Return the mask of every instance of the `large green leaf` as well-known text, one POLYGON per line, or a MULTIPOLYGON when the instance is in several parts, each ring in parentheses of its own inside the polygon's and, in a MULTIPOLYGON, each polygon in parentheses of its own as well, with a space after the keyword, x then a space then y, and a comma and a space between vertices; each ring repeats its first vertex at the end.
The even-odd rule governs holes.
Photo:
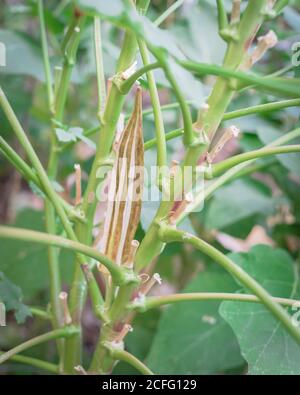
MULTIPOLYGON (((262 305, 253 303, 235 302, 226 302, 221 303, 220 312, 223 318, 230 324, 238 339, 241 348, 242 354, 249 364, 249 374, 300 374, 300 347, 266 308, 262 305)), ((266 288, 274 296, 300 298, 298 278, 295 274, 295 267, 291 258, 285 251, 278 249, 275 250, 268 246, 256 246, 248 254, 231 254, 231 258, 266 288)), ((290 313, 297 314, 296 306, 290 313)))
POLYGON ((95 0, 77 0, 78 5, 83 9, 93 15, 99 15, 123 27, 132 31, 139 36, 144 38, 148 44, 152 47, 153 50, 163 50, 180 59, 183 59, 183 55, 177 46, 175 38, 169 31, 158 28, 145 17, 138 14, 134 7, 128 5, 128 1, 121 2, 120 0, 109 5, 109 2, 103 0, 99 1, 95 0))
POLYGON ((23 297, 21 289, 11 282, 9 280, 1 271, 0 274, 0 302, 4 304, 7 312, 9 311, 13 311, 16 319, 18 323, 23 323, 26 319, 27 316, 31 316, 30 310, 27 306, 22 303, 22 299, 23 297))
POLYGON ((111 2, 110 1, 102 0, 77 0, 78 5, 79 5, 83 8, 91 12, 96 12, 103 16, 114 18, 118 18, 119 17, 128 10, 127 2, 125 1, 119 0, 115 0, 111 2))
MULTIPOLYGON (((13 240, 0 240, 0 249, 1 253, 0 270, 4 272, 7 277, 21 288, 25 298, 30 299, 39 292, 48 289, 49 285, 47 257, 47 247, 33 243, 21 242, 13 240)), ((41 212, 28 209, 23 211, 18 215, 15 226, 23 228, 31 229, 40 231, 44 231, 44 220, 41 212)), ((73 263, 72 254, 62 250, 61 257, 61 269, 64 280, 68 280, 72 274, 73 268, 73 263)))
MULTIPOLYGON (((218 314, 219 301, 209 301, 207 302, 187 302, 179 303, 168 308, 163 313, 151 349, 146 361, 156 374, 211 374, 224 371, 244 364, 235 338, 231 330, 218 314)), ((198 275, 184 291, 189 292, 211 292, 215 291, 226 292, 236 291, 236 285, 229 275, 220 269, 210 268, 198 275)))
POLYGON ((221 64, 226 47, 225 42, 220 37, 218 33, 218 29, 217 12, 215 7, 216 1, 208 5, 200 1, 197 7, 191 4, 189 9, 185 10, 188 16, 184 24, 176 23, 170 27, 176 38, 179 46, 187 57, 196 61, 208 63, 221 64), (209 36, 209 40, 203 39, 209 36))
POLYGON ((231 225, 245 218, 247 218, 256 214, 260 214, 264 217, 271 214, 274 209, 274 200, 272 203, 270 192, 264 185, 256 181, 245 179, 237 180, 219 189, 215 194, 213 200, 209 206, 205 222, 207 227, 210 229, 216 228, 221 229, 231 225))
POLYGON ((37 43, 30 37, 24 33, 5 30, 0 30, 0 42, 4 44, 6 49, 6 67, 1 67, 0 72, 6 74, 30 75, 40 80, 44 80, 44 73, 41 49, 37 43))
MULTIPOLYGON (((288 154, 282 154, 276 156, 279 161, 283 166, 296 175, 300 175, 300 153, 290 153, 288 154)), ((284 134, 270 125, 266 124, 257 127, 257 133, 261 141, 266 145, 279 138, 284 134)), ((291 142, 294 144, 299 144, 300 140, 299 138, 291 142)))

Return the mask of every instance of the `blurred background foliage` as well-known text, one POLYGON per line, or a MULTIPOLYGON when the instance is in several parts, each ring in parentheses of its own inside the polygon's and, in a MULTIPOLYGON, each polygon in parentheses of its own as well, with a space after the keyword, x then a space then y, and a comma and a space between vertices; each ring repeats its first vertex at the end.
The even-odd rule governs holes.
MULTIPOLYGON (((299 261, 300 229, 300 157, 297 153, 259 160, 257 170, 220 188, 206 204, 201 212, 193 213, 181 226, 196 233, 226 253, 231 252, 238 262, 246 260, 245 255, 250 249, 259 270, 269 260, 281 260, 282 249, 286 250, 284 258, 285 267, 299 261), (256 244, 266 244, 260 247, 252 247, 256 244)), ((232 320, 231 302, 223 303, 219 314, 220 302, 191 303, 177 305, 159 311, 155 310, 137 316, 134 323, 134 332, 127 337, 126 346, 133 354, 149 363, 156 373, 178 374, 245 373, 249 362, 251 372, 261 372, 248 356, 247 347, 240 338, 238 327, 246 324, 232 320)), ((49 125, 37 10, 36 1, 1 0, 0 15, 0 42, 5 43, 7 50, 7 67, 0 67, 0 82, 43 162, 47 162, 49 133, 49 125)), ((234 292, 241 288, 230 276, 192 248, 176 244, 169 245, 154 263, 164 280, 161 288, 153 290, 155 294, 165 294, 175 291, 215 291, 234 292)), ((221 64, 226 44, 218 36, 215 0, 188 0, 163 23, 186 56, 200 62, 221 64)), ((15 299, 30 305, 45 306, 48 300, 47 253, 45 248, 27 243, 0 240, 0 272, 5 273, 6 278, 21 289, 15 299)), ((81 41, 77 63, 74 69, 64 123, 64 128, 79 127, 84 130, 97 125, 97 99, 92 24, 89 20, 81 41)), ((1 191, 0 212, 1 222, 32 229, 44 230, 43 200, 0 155, 0 185, 1 191)), ((252 150, 299 126, 299 108, 290 108, 279 111, 245 117, 233 121, 243 131, 240 141, 227 145, 225 155, 252 150)), ((256 67, 257 72, 269 74, 291 66, 292 44, 300 41, 300 1, 292 1, 280 17, 265 23, 262 34, 271 28, 279 36, 279 43, 256 67)), ((61 43, 71 14, 70 1, 46 0, 45 8, 52 67, 62 63, 61 43)), ((73 196, 73 167, 78 161, 88 175, 93 155, 93 147, 80 140, 74 147, 61 153, 58 185, 65 196, 73 196)), ((8 317, 8 327, 0 329, 0 349, 6 349, 45 330, 47 323, 27 317, 26 321, 18 324, 12 312, 8 317)), ((108 22, 102 22, 102 31, 105 74, 107 78, 113 76, 123 33, 108 22)), ((209 95, 214 78, 205 78, 200 82, 190 77, 190 81, 182 81, 193 111, 209 95)), ((236 97, 229 110, 275 101, 271 95, 248 89, 236 97)), ((84 314, 85 348, 86 357, 93 351, 98 328, 88 305, 84 314)), ((138 238, 142 238, 159 204, 154 202, 144 204, 138 238)), ((162 73, 154 72, 160 88, 161 104, 167 104, 175 100, 162 73)), ((23 154, 2 112, 0 112, 1 135, 22 155, 23 154)), ((73 270, 73 256, 63 251, 61 258, 63 279, 66 289, 73 270)), ((0 367, 0 374, 39 373, 39 371, 12 362, 0 367)), ((152 21, 173 3, 169 0, 152 0, 148 15, 152 21)), ((167 132, 181 125, 180 114, 177 109, 163 112, 167 132)), ((55 361, 55 349, 48 344, 29 351, 28 355, 55 361)), ((169 158, 180 159, 183 154, 183 146, 180 138, 168 142, 169 158)), ((153 115, 144 116, 144 141, 154 137, 153 115)), ((146 152, 146 167, 154 166, 156 159, 155 148, 146 152)), ((116 374, 137 373, 121 363, 115 369, 116 374)), ((253 341, 265 342, 255 330, 255 321, 252 330, 253 341)), ((145 88, 144 108, 150 108, 150 99, 145 88)), ((133 97, 129 96, 124 112, 130 112, 133 97)), ((298 354, 291 358, 300 365, 299 347, 298 354)), ((267 364, 270 372, 278 361, 274 360, 272 367, 267 364)), ((279 281, 280 273, 274 277, 272 281, 279 281)), ((232 1, 226 1, 226 6, 230 9, 232 1)), ((291 69, 287 74, 292 76, 296 70, 291 69)), ((0 277, 0 290, 5 288, 0 277)), ((277 358, 283 358, 280 348, 277 358)), ((290 283, 295 281, 291 273, 290 283)), ((147 88, 146 80, 141 82, 147 88)), ((268 279, 268 268, 265 273, 268 279)))

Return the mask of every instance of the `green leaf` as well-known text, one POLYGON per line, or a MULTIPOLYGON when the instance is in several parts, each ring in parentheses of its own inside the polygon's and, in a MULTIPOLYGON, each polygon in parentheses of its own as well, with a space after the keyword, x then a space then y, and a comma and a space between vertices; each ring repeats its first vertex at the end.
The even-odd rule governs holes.
POLYGON ((199 81, 195 79, 193 75, 183 68, 170 57, 168 59, 168 64, 171 71, 176 80, 180 82, 180 88, 182 92, 186 99, 196 102, 199 107, 202 105, 205 99, 205 93, 203 89, 203 85, 199 81))
POLYGON ((124 13, 125 13, 127 9, 126 2, 125 2, 121 0, 115 0, 112 2, 108 1, 90 0, 77 0, 78 5, 86 10, 87 10, 91 12, 96 12, 103 16, 112 17, 114 18, 119 17, 124 13))
POLYGON ((144 360, 150 348, 154 338, 159 318, 159 311, 155 310, 151 310, 143 314, 137 315, 133 322, 133 326, 134 330, 127 335, 126 340, 126 348, 134 355, 139 359, 144 360))
MULTIPOLYGON (((287 169, 296 175, 300 175, 300 153, 290 153, 286 154, 276 155, 276 157, 281 164, 287 169)), ((257 127, 257 134, 262 142, 266 145, 279 138, 284 134, 270 125, 265 124, 265 125, 257 127)), ((292 144, 299 144, 300 139, 297 139, 292 142, 292 144)))
POLYGON ((60 128, 56 128, 55 130, 56 134, 57 137, 60 142, 75 142, 76 140, 76 136, 72 133, 70 133, 66 131, 65 130, 60 128))
MULTIPOLYGON (((206 302, 184 302, 173 305, 163 312, 151 349, 146 362, 156 374, 211 374, 221 372, 243 365, 243 361, 235 338, 229 327, 218 314, 219 301, 208 301, 206 302)), ((196 277, 183 292, 232 292, 236 291, 236 285, 229 275, 222 270, 210 267, 196 277)))
MULTIPOLYGON (((241 348, 242 354, 249 364, 249 374, 270 374, 274 375, 281 374, 300 374, 300 347, 282 326, 264 306, 260 304, 239 302, 226 302, 221 303, 220 311, 221 315, 230 325, 234 331, 237 337, 241 348)), ((273 296, 297 298, 300 298, 298 279, 295 273, 295 266, 291 258, 285 251, 278 249, 275 250, 268 246, 256 246, 248 254, 230 254, 231 258, 266 288, 273 296)), ((297 309, 295 308, 290 312, 297 315, 297 309)))
POLYGON ((96 146, 94 142, 88 138, 84 136, 83 132, 85 131, 82 128, 78 127, 71 127, 68 131, 68 133, 70 133, 74 135, 75 137, 76 138, 81 141, 88 145, 90 147, 94 149, 96 149, 96 146))
MULTIPOLYGON (((28 301, 40 292, 48 289, 49 285, 47 247, 33 243, 23 242, 12 240, 0 240, 0 247, 1 253, 0 268, 11 281, 21 287, 24 296, 28 301)), ((29 209, 26 209, 19 213, 14 226, 40 231, 44 231, 45 228, 43 214, 40 212, 29 209)), ((72 254, 65 251, 61 251, 60 257, 62 277, 64 282, 71 279, 74 267, 72 254)))
POLYGON ((148 20, 150 19, 138 14, 136 10, 131 6, 129 6, 127 1, 122 2, 119 0, 110 4, 108 2, 93 0, 77 0, 78 5, 84 10, 94 15, 98 15, 132 31, 139 36, 144 38, 147 43, 151 46, 153 50, 163 50, 180 59, 184 58, 176 43, 174 36, 168 31, 157 27, 148 20))
POLYGON ((192 12, 189 12, 186 22, 187 26, 177 23, 171 26, 172 31, 175 36, 180 48, 182 48, 187 57, 195 61, 199 61, 207 63, 221 64, 226 47, 225 42, 219 37, 218 30, 217 13, 214 7, 215 4, 203 4, 203 2, 199 2, 198 6, 193 8, 192 12), (209 37, 209 40, 206 40, 205 37, 209 37))
POLYGON ((291 7, 285 7, 283 12, 283 16, 285 20, 288 24, 295 32, 299 32, 300 20, 299 10, 298 12, 291 7))
POLYGON ((10 311, 14 311, 15 318, 18 323, 24 323, 27 317, 31 316, 31 312, 29 308, 25 305, 22 302, 23 295, 22 294, 21 289, 11 282, 9 280, 4 274, 5 273, 0 272, 0 302, 4 303, 7 312, 10 311))
POLYGON ((96 146, 94 142, 88 138, 83 134, 84 130, 82 128, 78 127, 72 127, 67 130, 65 130, 61 128, 56 128, 55 130, 57 137, 59 141, 64 143, 75 142, 78 140, 82 141, 90 147, 94 149, 96 148, 96 146))
POLYGON ((257 181, 246 179, 233 181, 232 183, 221 188, 215 193, 213 200, 209 206, 205 222, 208 229, 212 229, 216 228, 221 229, 231 225, 245 218, 252 216, 256 214, 260 214, 264 217, 272 213, 274 209, 274 201, 272 201, 270 191, 261 183, 257 181))
POLYGON ((1 67, 1 73, 6 74, 16 74, 33 76, 34 77, 41 81, 44 80, 44 73, 41 49, 39 45, 29 36, 24 33, 5 30, 0 30, 0 41, 5 45, 6 51, 6 67, 1 67))

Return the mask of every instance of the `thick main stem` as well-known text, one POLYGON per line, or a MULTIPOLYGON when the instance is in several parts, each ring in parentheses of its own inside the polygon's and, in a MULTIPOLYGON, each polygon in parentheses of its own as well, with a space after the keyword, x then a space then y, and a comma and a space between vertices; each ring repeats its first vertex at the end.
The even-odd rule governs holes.
MULTIPOLYGON (((94 215, 97 203, 97 198, 96 193, 98 189, 97 174, 99 168, 109 162, 111 149, 117 125, 123 105, 126 97, 120 93, 116 85, 112 83, 107 99, 104 111, 102 114, 102 123, 101 132, 97 146, 98 147, 89 178, 87 187, 83 199, 82 208, 86 215, 87 220, 87 224, 77 224, 76 229, 76 233, 79 240, 83 243, 89 245, 92 241, 92 234, 94 215)), ((76 319, 76 322, 80 322, 86 294, 85 290, 86 286, 83 275, 79 267, 76 267, 71 289, 70 302, 70 309, 76 319)), ((124 71, 132 64, 135 58, 137 49, 137 43, 135 37, 132 33, 127 32, 125 36, 117 67, 117 73, 124 71)), ((72 373, 74 366, 80 364, 81 356, 79 352, 80 348, 80 339, 73 338, 65 345, 68 352, 67 366, 66 367, 68 372, 72 373)))

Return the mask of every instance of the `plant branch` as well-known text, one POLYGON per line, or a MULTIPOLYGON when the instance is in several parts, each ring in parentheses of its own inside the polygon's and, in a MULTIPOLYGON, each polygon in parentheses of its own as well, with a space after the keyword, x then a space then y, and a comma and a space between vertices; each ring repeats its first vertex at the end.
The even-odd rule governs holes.
POLYGON ((61 203, 61 199, 58 198, 56 193, 53 188, 48 176, 43 167, 28 138, 9 103, 3 91, 0 86, 0 104, 18 139, 23 147, 33 166, 36 172, 41 184, 43 190, 51 201, 56 210, 57 213, 60 218, 62 223, 69 238, 75 241, 77 240, 71 224, 62 204, 61 203))
POLYGON ((19 228, 15 228, 6 226, 0 226, 0 238, 7 239, 12 239, 26 241, 50 246, 54 246, 73 251, 73 252, 83 254, 100 262, 107 268, 117 285, 126 284, 137 280, 133 275, 124 268, 118 265, 112 261, 106 256, 90 246, 58 236, 36 231, 19 228))
MULTIPOLYGON (((195 199, 191 205, 190 205, 188 210, 179 218, 179 222, 190 212, 198 206, 205 200, 209 198, 217 189, 233 179, 241 172, 242 172, 253 164, 256 160, 256 158, 237 165, 230 169, 216 180, 208 185, 205 189, 203 193, 196 195, 195 199)), ((285 144, 299 137, 300 135, 300 128, 298 128, 282 136, 274 141, 265 147, 268 148, 277 147, 285 144)))
POLYGON ((267 77, 259 76, 261 75, 247 73, 230 69, 223 66, 213 65, 201 63, 197 63, 190 61, 180 61, 179 63, 186 69, 195 73, 200 76, 207 75, 214 75, 223 77, 229 79, 237 79, 241 81, 254 87, 261 87, 273 93, 278 94, 283 94, 289 97, 297 98, 299 91, 299 79, 277 78, 267 76, 267 77))
POLYGON ((155 26, 159 26, 160 25, 173 13, 183 4, 185 0, 177 0, 158 17, 153 23, 155 26))
POLYGON ((291 99, 289 100, 285 100, 276 102, 268 103, 241 109, 225 113, 222 120, 224 121, 233 119, 246 116, 253 114, 260 114, 278 110, 290 107, 296 107, 300 106, 300 99, 291 99))
POLYGON ((141 361, 136 357, 130 353, 124 350, 119 349, 107 346, 108 349, 112 358, 116 360, 118 360, 126 362, 130 365, 134 367, 135 369, 144 375, 153 375, 154 373, 141 361))
MULTIPOLYGON (((262 303, 261 299, 254 295, 247 294, 227 293, 200 293, 194 292, 196 293, 189 293, 175 294, 163 296, 155 297, 147 297, 143 305, 141 306, 135 305, 133 301, 129 306, 129 308, 136 309, 139 311, 143 312, 153 308, 157 308, 161 306, 166 305, 183 302, 196 301, 221 300, 233 301, 262 303)), ((273 301, 280 304, 284 306, 293 306, 297 304, 300 305, 300 301, 286 298, 272 297, 273 301)))
POLYGON ((300 344, 300 330, 293 325, 290 315, 278 303, 274 301, 271 295, 257 282, 246 272, 243 269, 222 253, 212 246, 204 241, 189 233, 172 228, 165 225, 161 225, 160 230, 160 236, 163 242, 172 242, 176 241, 190 244, 219 264, 239 281, 248 289, 261 300, 261 301, 280 322, 295 340, 300 344))
POLYGON ((52 114, 54 111, 54 97, 52 77, 50 64, 46 30, 44 14, 43 0, 38 0, 38 12, 40 24, 41 41, 42 43, 43 58, 45 74, 47 90, 48 98, 48 102, 49 108, 52 114))
MULTIPOLYGON (((175 138, 182 136, 184 134, 184 130, 182 128, 178 128, 178 129, 173 130, 165 134, 165 140, 168 141, 175 138)), ((149 140, 144 143, 144 149, 145 151, 150 149, 156 146, 157 144, 157 138, 154 138, 149 140)))
MULTIPOLYGON (((261 114, 286 108, 300 106, 300 99, 291 99, 289 100, 284 100, 276 102, 263 104, 255 106, 240 109, 225 113, 221 121, 225 121, 254 114, 261 114)), ((182 127, 169 132, 165 134, 166 141, 182 136, 184 132, 182 127)), ((178 109, 180 106, 178 102, 164 105, 161 105, 161 112, 178 109)), ((155 146, 158 139, 154 138, 145 142, 144 149, 147 150, 155 146)), ((99 131, 99 126, 94 127, 84 131, 84 135, 87 137, 94 135, 95 133, 99 131)), ((152 107, 143 111, 143 116, 145 116, 153 114, 153 109, 152 107)), ((74 141, 64 145, 62 151, 67 149, 74 145, 74 141)), ((188 103, 193 103, 193 101, 185 101, 188 103)), ((126 120, 127 118, 130 116, 126 116, 126 120)))
MULTIPOLYGON (((248 50, 255 35, 264 18, 263 11, 267 4, 268 0, 254 0, 249 2, 244 12, 241 20, 237 28, 238 41, 231 39, 228 44, 226 53, 224 58, 223 65, 226 70, 237 70, 243 62, 248 50)), ((203 121, 203 125, 199 124, 194 124, 200 131, 204 131, 206 136, 211 140, 215 134, 218 128, 226 110, 234 95, 235 88, 228 78, 218 78, 215 84, 207 102, 208 108, 203 121)), ((158 228, 157 223, 167 216, 172 209, 173 205, 172 201, 168 202, 162 202, 158 210, 154 219, 141 243, 136 255, 136 267, 140 270, 152 261, 162 251, 163 245, 158 236, 158 228)), ((207 151, 209 142, 200 145, 200 140, 198 144, 193 144, 188 147, 182 166, 189 166, 195 169, 202 155, 207 151)), ((175 195, 179 194, 182 187, 181 177, 177 177, 174 181, 174 185, 175 195)), ((201 119, 202 108, 198 113, 198 119, 201 119)), ((193 128, 190 135, 193 136, 193 128)))
POLYGON ((0 355, 0 364, 1 364, 16 355, 34 346, 53 340, 61 338, 66 338, 74 336, 78 331, 74 326, 67 326, 69 327, 60 328, 36 337, 25 342, 0 355))
POLYGON ((207 177, 210 178, 218 176, 233 167, 253 159, 257 159, 268 156, 282 154, 292 153, 296 152, 300 152, 300 145, 288 145, 290 146, 270 147, 266 147, 237 155, 233 156, 218 163, 212 165, 208 172, 206 174, 207 177))
POLYGON ((188 105, 174 76, 169 66, 165 63, 163 67, 166 77, 171 85, 173 89, 175 95, 179 103, 181 109, 183 120, 184 128, 183 126, 184 131, 183 140, 185 145, 188 147, 192 146, 195 139, 193 128, 193 124, 190 110, 188 105))
POLYGON ((228 26, 228 19, 226 11, 224 5, 223 0, 217 0, 218 19, 218 23, 219 31, 220 36, 222 37, 222 33, 228 26))
POLYGON ((102 50, 101 29, 101 23, 99 17, 94 17, 94 43, 95 51, 96 71, 98 91, 98 105, 99 109, 98 112, 98 116, 101 122, 101 115, 103 112, 105 106, 106 96, 105 77, 104 73, 103 58, 102 50))
MULTIPOLYGON (((165 134, 164 123, 160 103, 159 96, 153 72, 148 70, 147 76, 154 118, 156 136, 157 154, 157 159, 156 163, 158 167, 158 176, 157 180, 159 185, 161 185, 160 172, 159 168, 167 164, 167 158, 166 139, 165 134)), ((149 65, 150 60, 146 43, 142 40, 138 40, 138 43, 142 59, 145 66, 149 65)))
MULTIPOLYGON (((9 162, 18 170, 25 180, 29 182, 33 182, 41 191, 41 192, 46 193, 39 179, 34 171, 30 167, 4 139, 0 135, 0 150, 9 162)), ((74 207, 64 200, 61 196, 57 194, 57 197, 64 208, 67 214, 70 219, 75 218, 80 221, 83 221, 84 219, 81 213, 78 212, 74 207)))
POLYGON ((50 314, 46 311, 41 309, 41 308, 34 307, 30 307, 30 310, 33 315, 42 319, 47 320, 51 320, 52 318, 51 314, 50 314))
POLYGON ((133 86, 137 80, 145 74, 149 74, 150 71, 158 68, 161 67, 159 62, 149 63, 145 64, 145 60, 144 62, 144 66, 139 69, 131 75, 131 76, 124 80, 123 81, 121 76, 117 75, 115 78, 115 82, 118 87, 119 91, 124 95, 126 95, 130 90, 133 86), (121 81, 122 82, 117 82, 118 78, 119 79, 121 78, 121 81))
MULTIPOLYGON (((9 359, 15 362, 16 362, 33 366, 40 369, 48 371, 54 374, 58 374, 59 372, 59 366, 45 361, 30 357, 21 355, 14 355, 9 358, 9 359)), ((1 352, 0 352, 0 357, 5 353, 1 352)))

